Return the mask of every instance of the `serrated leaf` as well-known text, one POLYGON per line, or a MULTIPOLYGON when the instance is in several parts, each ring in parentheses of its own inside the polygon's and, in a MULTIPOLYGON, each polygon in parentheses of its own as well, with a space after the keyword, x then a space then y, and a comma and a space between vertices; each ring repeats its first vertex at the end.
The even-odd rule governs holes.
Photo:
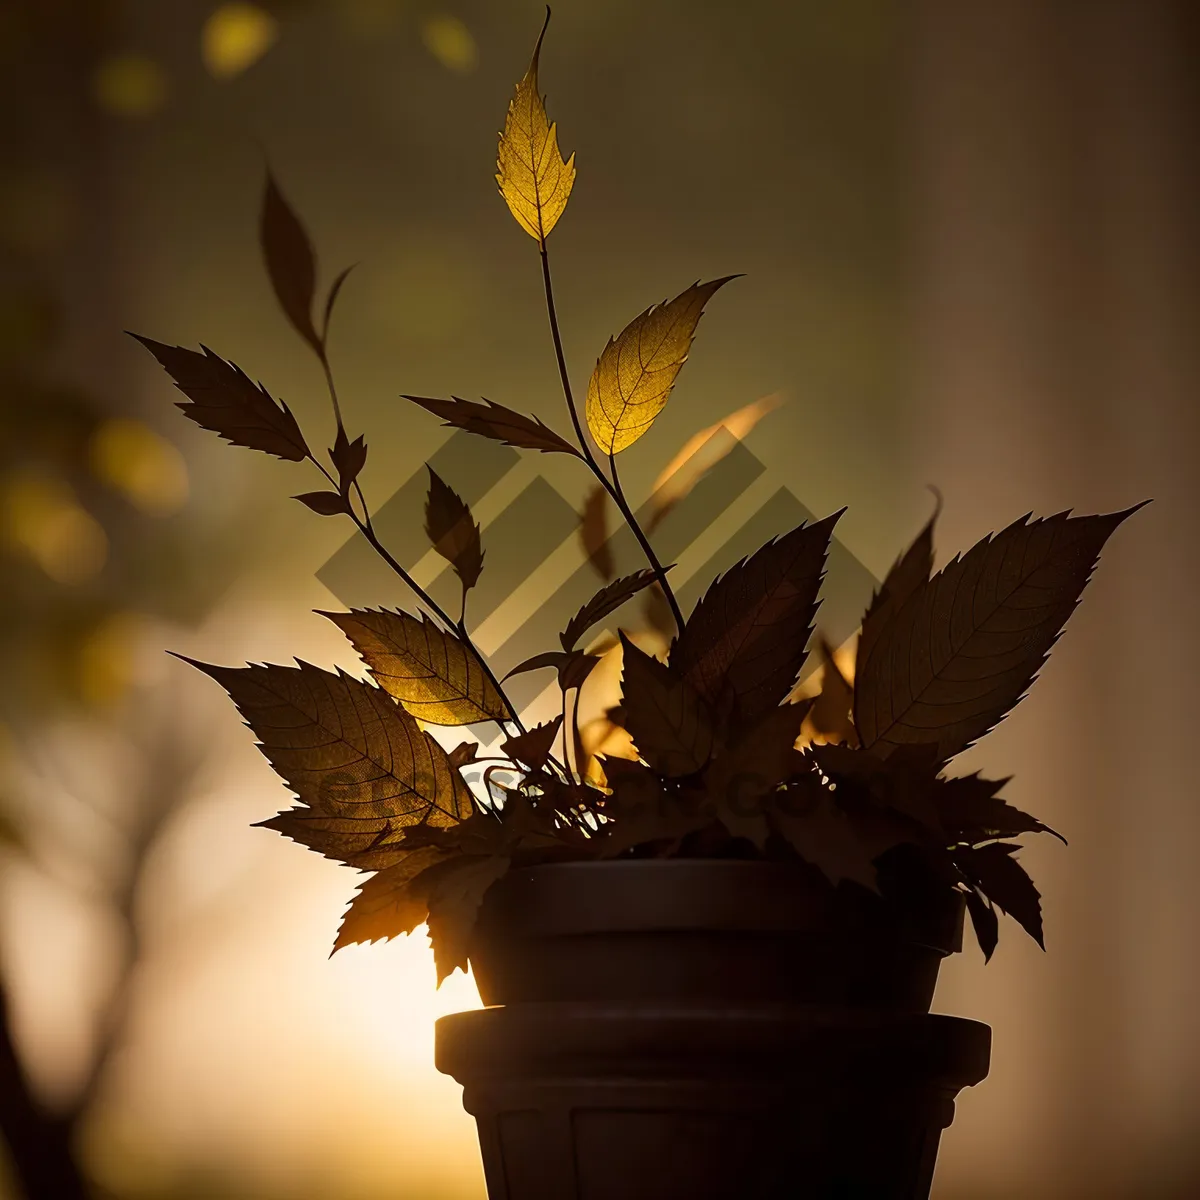
MULTIPOLYGON (((446 826, 465 820, 474 810, 470 790, 450 765, 444 750, 382 690, 341 672, 333 674, 301 661, 296 668, 273 665, 226 668, 183 658, 224 686, 258 740, 262 753, 300 799, 313 813, 357 826, 374 841, 388 831, 423 823, 446 826)), ((366 849, 361 839, 352 838, 347 827, 346 854, 355 855, 366 849)), ((332 838, 342 826, 324 825, 325 854, 334 852, 332 838)), ((296 813, 283 813, 294 829, 296 813)))
POLYGON ((438 877, 429 894, 427 922, 435 959, 438 986, 456 969, 467 970, 471 940, 480 905, 488 888, 509 870, 510 858, 500 855, 466 856, 453 860, 438 877))
POLYGON ((1031 815, 1010 805, 996 794, 1008 780, 994 781, 975 775, 938 780, 934 796, 940 818, 948 836, 954 841, 971 843, 998 838, 1013 837, 1024 833, 1048 832, 1067 845, 1066 838, 1031 815))
POLYGON ((192 420, 235 445, 265 452, 289 461, 302 461, 309 456, 309 451, 294 415, 285 403, 275 401, 260 384, 256 386, 237 366, 222 359, 206 347, 199 353, 177 346, 173 347, 132 333, 153 355, 189 400, 176 405, 192 420))
POLYGON ((811 718, 814 731, 828 740, 853 746, 858 742, 851 715, 853 688, 837 664, 833 649, 824 637, 819 642, 822 661, 821 689, 812 707, 811 718))
POLYGON ((453 397, 449 400, 410 395, 402 396, 442 419, 444 425, 456 428, 519 448, 551 453, 564 453, 582 457, 581 451, 536 418, 524 415, 485 399, 481 403, 453 397))
POLYGON ((618 609, 629 599, 654 582, 656 577, 653 570, 647 568, 613 581, 598 592, 581 607, 568 623, 565 630, 560 634, 560 641, 565 651, 572 651, 583 633, 618 609))
POLYGON ((267 269, 277 300, 291 324, 318 354, 322 354, 322 344, 313 324, 312 311, 315 292, 316 262, 311 242, 299 219, 282 194, 272 174, 268 170, 260 216, 260 241, 267 269))
POLYGON ((952 853, 953 862, 963 873, 967 880, 996 906, 1015 919, 1044 952, 1044 944, 1040 895, 1029 876, 1012 855, 1023 848, 1013 843, 993 842, 979 847, 960 847, 952 853))
POLYGON ((344 613, 322 612, 344 632, 369 668, 373 678, 413 716, 436 725, 453 726, 508 719, 509 715, 504 699, 487 674, 476 652, 458 637, 439 628, 426 617, 417 618, 403 611, 358 609, 344 613))
POLYGON ((993 907, 984 895, 975 888, 971 888, 965 895, 967 908, 978 943, 984 955, 985 963, 990 961, 998 942, 998 918, 993 907))
POLYGON ((635 646, 621 633, 623 651, 622 698, 626 729, 631 736, 641 758, 664 777, 680 777, 695 773, 706 765, 713 751, 714 735, 712 717, 705 702, 687 682, 673 674, 667 667, 635 646))
POLYGON ((405 835, 412 826, 394 826, 388 818, 364 818, 328 816, 303 805, 285 810, 266 820, 255 823, 254 827, 269 828, 325 857, 364 871, 378 871, 393 865, 409 852, 405 835))
POLYGON ((429 893, 437 877, 431 869, 448 861, 447 854, 432 845, 410 850, 396 863, 371 876, 362 883, 342 918, 333 947, 334 952, 350 944, 375 942, 409 934, 427 919, 429 893))
POLYGON ((538 771, 545 766, 564 719, 560 713, 552 721, 538 725, 519 735, 506 739, 502 746, 502 751, 510 758, 538 771))
POLYGON ((318 514, 327 516, 347 514, 351 511, 345 497, 337 492, 322 491, 300 494, 293 497, 318 514))
POLYGON ((607 581, 613 580, 615 573, 612 551, 609 541, 607 514, 608 494, 602 485, 597 484, 589 493, 580 516, 580 540, 588 561, 602 578, 607 581))
POLYGON ((1135 508, 1114 515, 1072 518, 1065 513, 1029 523, 1026 517, 976 545, 964 558, 956 558, 929 581, 917 587, 861 663, 855 686, 855 724, 863 745, 880 758, 910 744, 931 746, 942 763, 965 749, 1000 721, 1028 689, 1079 599, 1108 537, 1135 508))
POLYGON ((646 433, 666 403, 678 375, 688 355, 699 319, 710 297, 734 276, 727 276, 711 282, 694 284, 673 300, 647 308, 615 338, 610 338, 595 367, 588 386, 586 417, 593 438, 604 453, 613 455, 627 448, 646 433))
POLYGON ((558 148, 556 125, 549 122, 544 101, 538 89, 538 59, 550 14, 547 8, 546 20, 539 35, 528 69, 516 88, 508 109, 504 129, 499 142, 496 178, 500 192, 517 222, 542 246, 564 211, 575 179, 574 153, 565 163, 558 148))
POLYGON ((339 426, 334 445, 330 451, 331 460, 339 475, 339 484, 342 495, 346 496, 364 467, 367 455, 367 449, 362 434, 350 442, 343 427, 339 426))
POLYGON ((474 521, 468 506, 427 464, 430 484, 426 506, 426 532, 434 549, 453 566, 461 581, 465 592, 476 584, 482 569, 484 553, 482 549, 479 526, 474 521))
POLYGON ((863 619, 861 632, 856 652, 856 663, 863 663, 871 652, 882 630, 915 591, 929 580, 932 570, 934 557, 933 534, 942 506, 942 495, 937 489, 933 489, 936 505, 934 513, 910 546, 893 564, 878 591, 874 594, 863 619))
POLYGON ((782 702, 791 691, 805 657, 831 532, 841 512, 811 525, 803 525, 768 543, 717 579, 696 606, 673 645, 670 656, 672 669, 688 681, 707 701, 715 702, 727 688, 734 692, 743 722, 750 723, 782 702))

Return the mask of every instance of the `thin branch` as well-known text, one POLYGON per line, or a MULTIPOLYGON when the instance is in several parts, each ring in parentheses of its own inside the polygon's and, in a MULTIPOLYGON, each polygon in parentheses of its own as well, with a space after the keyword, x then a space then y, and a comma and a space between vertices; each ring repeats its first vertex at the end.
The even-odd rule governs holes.
POLYGON ((625 498, 620 486, 613 454, 608 455, 612 479, 606 476, 595 456, 584 432, 573 396, 564 354, 554 298, 547 248, 543 239, 540 246, 540 255, 548 316, 563 392, 579 444, 589 468, 614 501, 636 538, 667 598, 679 630, 683 630, 684 622, 681 611, 663 567, 625 498))

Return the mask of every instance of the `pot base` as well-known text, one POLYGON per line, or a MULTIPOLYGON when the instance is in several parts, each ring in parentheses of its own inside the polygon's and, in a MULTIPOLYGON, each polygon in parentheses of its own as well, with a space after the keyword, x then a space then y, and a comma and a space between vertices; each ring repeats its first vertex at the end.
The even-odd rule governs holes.
POLYGON ((941 1131, 952 1122, 957 1091, 987 1076, 991 1029, 981 1023, 953 1017, 774 1006, 740 1010, 667 1007, 656 1009, 571 1004, 520 1004, 455 1014, 437 1021, 437 1066, 464 1085, 464 1105, 478 1122, 489 1200, 927 1200, 941 1131))

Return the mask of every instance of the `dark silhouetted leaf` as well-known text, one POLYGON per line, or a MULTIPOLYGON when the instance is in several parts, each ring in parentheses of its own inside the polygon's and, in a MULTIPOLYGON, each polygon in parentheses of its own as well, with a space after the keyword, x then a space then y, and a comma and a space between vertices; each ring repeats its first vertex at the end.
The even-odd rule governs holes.
POLYGON ((401 860, 365 880, 360 886, 341 922, 334 945, 334 952, 350 944, 375 942, 409 934, 427 920, 429 892, 437 877, 430 869, 447 861, 446 853, 431 845, 408 851, 401 860))
POLYGON ((549 121, 538 83, 538 58, 551 13, 547 7, 546 20, 539 35, 528 69, 516 88, 508 110, 498 149, 496 178, 500 192, 517 222, 542 246, 565 209, 575 178, 574 153, 565 163, 558 148, 556 126, 549 121))
POLYGON ((435 959, 438 986, 456 969, 467 970, 471 940, 481 902, 488 888, 509 870, 510 858, 501 855, 461 856, 438 876, 429 894, 427 922, 435 959))
POLYGON ((674 846, 686 836, 710 823, 712 818, 694 805, 686 806, 677 797, 668 797, 657 774, 641 763, 617 758, 604 758, 601 763, 612 794, 605 798, 602 809, 607 819, 598 836, 601 840, 601 858, 611 858, 643 844, 664 843, 674 846))
POLYGON ((698 322, 706 305, 714 293, 734 276, 728 276, 706 283, 696 283, 674 299, 646 309, 605 346, 591 377, 586 402, 587 421, 594 440, 605 454, 618 454, 645 434, 664 407, 689 352, 698 322))
POLYGON ((853 746, 858 742, 851 716, 853 689, 851 684, 845 677, 836 662, 833 649, 825 638, 820 638, 820 647, 823 664, 821 690, 812 708, 812 724, 815 731, 826 739, 853 746))
POLYGON ((648 628, 668 640, 677 633, 677 626, 665 592, 657 580, 643 593, 643 610, 648 628))
POLYGON ((807 754, 827 778, 839 785, 864 792, 877 804, 901 814, 940 839, 946 836, 941 824, 935 798, 938 782, 930 772, 875 758, 867 752, 840 744, 810 746, 807 754))
POLYGON ((574 688, 581 688, 599 661, 600 656, 571 651, 559 665, 558 672, 560 685, 565 691, 574 688))
POLYGON ((971 885, 977 888, 996 906, 1016 920, 1035 942, 1044 950, 1040 895, 1029 876, 1012 855, 1023 847, 1013 843, 992 842, 978 847, 959 847, 953 853, 953 861, 971 885))
POLYGON ((409 851, 405 841, 405 831, 412 828, 384 817, 332 816, 304 805, 285 810, 266 820, 256 823, 255 827, 268 828, 328 858, 361 870, 373 871, 385 869, 404 858, 409 851))
POLYGON ((943 762, 965 749, 1003 718, 1029 687, 1079 599, 1107 538, 1134 509, 1112 515, 1072 518, 1065 513, 1030 523, 1025 517, 993 537, 985 539, 917 589, 885 627, 861 664, 855 684, 855 724, 863 745, 878 757, 887 757, 899 747, 914 744, 932 745, 943 762))
POLYGON ((585 556, 603 580, 609 581, 615 577, 615 569, 609 539, 607 516, 608 495, 603 486, 597 484, 588 495, 580 519, 580 537, 585 556))
POLYGON ((512 676, 540 669, 553 668, 557 670, 569 662, 572 656, 568 653, 556 651, 549 651, 531 657, 523 661, 513 668, 503 677, 505 680, 512 676))
POLYGON ((325 305, 321 335, 322 347, 327 340, 330 323, 334 309, 341 290, 346 280, 356 264, 352 264, 340 272, 330 289, 325 305))
POLYGON ((206 347, 199 353, 177 346, 173 347, 132 333, 154 356, 189 400, 176 405, 202 428, 215 432, 232 444, 265 452, 290 461, 302 461, 309 456, 309 450, 294 416, 285 403, 275 401, 261 385, 256 385, 235 365, 222 359, 206 347))
MULTIPOLYGON (((438 744, 382 690, 341 672, 335 675, 303 662, 294 668, 273 665, 227 668, 184 659, 222 684, 259 740, 262 752, 303 803, 317 814, 350 822, 364 822, 376 839, 389 826, 395 830, 423 822, 444 826, 464 820, 474 811, 471 793, 438 744)), ((371 843, 348 843, 348 852, 357 852, 371 843)), ((325 826, 323 836, 333 835, 334 827, 325 826)))
POLYGON ((481 572, 484 554, 481 543, 479 526, 474 522, 468 505, 429 466, 430 485, 426 507, 426 532, 435 550, 452 564, 462 583, 464 591, 474 586, 481 572))
POLYGON ((647 568, 616 580, 606 586, 585 603, 571 619, 560 636, 560 641, 565 651, 572 651, 581 635, 598 622, 610 615, 629 599, 656 581, 654 571, 647 568))
POLYGON ((949 837, 955 842, 971 843, 1035 832, 1048 832, 1066 844, 1066 839, 1031 815, 1009 805, 996 794, 1009 780, 992 781, 974 775, 937 781, 935 800, 942 823, 949 837))
POLYGON ((734 836, 746 838, 762 848, 768 835, 764 799, 803 768, 803 755, 794 747, 812 702, 805 701, 797 704, 785 704, 769 712, 747 730, 731 748, 720 753, 705 773, 704 779, 707 802, 712 812, 734 836))
POLYGON ((978 943, 984 955, 985 963, 990 961, 998 942, 998 918, 990 902, 977 889, 973 888, 965 896, 967 908, 978 943))
POLYGON ((706 700, 714 703, 727 687, 736 695, 742 721, 749 723, 781 703, 791 691, 805 656, 831 532, 841 512, 814 524, 803 525, 780 538, 771 541, 716 580, 696 606, 672 648, 670 659, 673 671, 687 680, 706 700))
POLYGON ((932 488, 936 502, 935 511, 909 548, 893 564, 879 590, 874 594, 864 617, 856 655, 857 664, 862 664, 870 654, 882 630, 915 591, 929 580, 932 570, 934 557, 933 534, 942 506, 942 495, 936 488, 932 488))
POLYGON ((337 624, 369 667, 372 677, 412 715, 436 725, 455 726, 491 720, 504 721, 510 714, 500 693, 492 682, 475 651, 457 636, 442 630, 426 617, 418 618, 401 611, 367 609, 342 613, 326 612, 320 613, 337 624))
POLYGON ((448 400, 404 394, 404 398, 413 402, 442 419, 444 424, 520 448, 550 453, 564 453, 582 457, 579 450, 536 418, 524 415, 485 399, 481 403, 454 397, 448 400))
POLYGON ((342 495, 348 495, 350 488, 361 472, 367 458, 367 448, 362 435, 350 442, 343 427, 339 426, 334 446, 330 451, 331 459, 339 474, 339 482, 342 495))
POLYGON ((280 305, 291 324, 318 354, 322 353, 321 341, 313 325, 312 312, 315 291, 316 261, 310 240, 300 221, 281 193, 272 174, 268 172, 262 204, 260 224, 260 240, 269 277, 280 305))
POLYGON ((550 722, 538 725, 519 735, 508 739, 502 745, 503 754, 538 771, 545 766, 562 724, 563 716, 559 714, 550 722))
POLYGON ((479 747, 477 743, 464 741, 450 751, 448 757, 450 764, 456 768, 460 768, 475 760, 479 747))
POLYGON ((711 757, 714 742, 712 718, 704 701, 687 682, 673 674, 667 667, 635 646, 622 633, 623 661, 622 702, 625 713, 625 727, 631 736, 641 758, 662 775, 668 777, 686 776, 702 769, 711 757))
POLYGON ((318 514, 327 516, 348 514, 351 510, 345 497, 335 492, 320 491, 297 495, 293 497, 318 514))

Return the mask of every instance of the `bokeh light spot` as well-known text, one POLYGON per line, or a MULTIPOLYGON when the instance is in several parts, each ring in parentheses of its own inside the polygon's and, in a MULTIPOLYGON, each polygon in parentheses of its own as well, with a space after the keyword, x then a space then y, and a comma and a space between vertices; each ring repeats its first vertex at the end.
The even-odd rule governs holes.
POLYGON ((476 67, 478 60, 478 50, 474 39, 469 30, 461 20, 448 14, 434 14, 423 19, 421 25, 422 40, 431 54, 446 68, 461 73, 468 73, 476 67))
POLYGON ((102 526, 76 500, 65 481, 28 472, 15 474, 5 481, 0 499, 4 533, 9 544, 31 556, 51 579, 64 584, 80 584, 95 576, 104 567, 108 551, 108 539, 102 526))
POLYGON ((201 55, 205 66, 216 79, 227 79, 239 75, 255 63, 268 51, 278 38, 278 23, 271 15, 256 5, 245 3, 232 3, 221 6, 212 13, 203 26, 201 37, 201 55))
POLYGON ((128 692, 133 681, 133 668, 139 622, 135 615, 123 612, 110 615, 93 627, 81 644, 77 662, 77 690, 82 700, 97 708, 108 708, 120 701, 128 692))
POLYGON ((152 59, 137 54, 126 54, 111 57, 101 63, 94 76, 94 93, 97 103, 106 111, 114 115, 132 118, 142 118, 151 115, 163 106, 167 93, 167 77, 161 66, 152 59))
POLYGON ((164 516, 178 511, 188 499, 188 474, 185 460, 176 447, 140 421, 127 418, 113 418, 103 422, 94 433, 89 446, 91 468, 97 479, 121 493, 140 510, 154 516, 164 516))

